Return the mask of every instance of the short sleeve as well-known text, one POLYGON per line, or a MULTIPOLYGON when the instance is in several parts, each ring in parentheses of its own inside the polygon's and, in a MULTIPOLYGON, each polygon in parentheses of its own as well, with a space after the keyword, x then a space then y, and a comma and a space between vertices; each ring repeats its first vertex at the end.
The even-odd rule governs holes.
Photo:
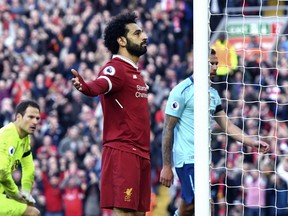
POLYGON ((185 100, 182 94, 178 94, 178 92, 177 91, 173 89, 170 93, 166 106, 165 110, 165 114, 166 114, 179 118, 181 115, 184 109, 185 105, 185 100))

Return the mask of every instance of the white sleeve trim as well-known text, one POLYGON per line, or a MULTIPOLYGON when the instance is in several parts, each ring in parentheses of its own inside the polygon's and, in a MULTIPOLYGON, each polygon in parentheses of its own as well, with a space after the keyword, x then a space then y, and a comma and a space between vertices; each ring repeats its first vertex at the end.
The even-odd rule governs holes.
POLYGON ((110 79, 108 77, 104 76, 99 76, 98 79, 103 78, 107 80, 109 87, 108 91, 103 94, 107 94, 109 91, 110 93, 110 91, 112 88, 112 83, 110 79))

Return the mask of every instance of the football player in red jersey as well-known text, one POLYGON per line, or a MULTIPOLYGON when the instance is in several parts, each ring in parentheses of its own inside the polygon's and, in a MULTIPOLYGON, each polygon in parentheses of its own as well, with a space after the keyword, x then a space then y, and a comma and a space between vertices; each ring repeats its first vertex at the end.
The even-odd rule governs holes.
POLYGON ((137 18, 136 14, 131 12, 117 15, 110 22, 107 26, 104 32, 104 42, 106 47, 110 50, 113 55, 111 60, 102 67, 97 78, 89 82, 85 82, 76 70, 72 69, 73 76, 72 81, 75 88, 88 96, 100 96, 101 103, 104 117, 103 134, 103 151, 102 155, 100 204, 101 208, 113 209, 116 216, 124 215, 139 216, 145 215, 149 210, 150 205, 151 183, 150 144, 150 122, 147 97, 148 93, 148 87, 141 76, 137 64, 139 57, 147 52, 147 36, 137 23, 137 18))

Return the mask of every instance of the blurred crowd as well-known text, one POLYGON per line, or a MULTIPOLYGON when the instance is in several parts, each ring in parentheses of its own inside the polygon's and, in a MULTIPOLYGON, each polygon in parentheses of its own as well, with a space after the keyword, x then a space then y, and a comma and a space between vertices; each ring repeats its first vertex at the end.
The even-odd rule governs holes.
MULTIPOLYGON (((153 171, 153 193, 157 194, 159 170, 161 165, 161 133, 163 121, 163 108, 167 97, 172 87, 184 78, 192 74, 192 1, 179 0, 175 1, 136 0, 69 0, 65 1, 53 0, 3 0, 0 6, 0 127, 13 120, 13 114, 15 106, 21 100, 26 98, 35 99, 41 106, 41 124, 32 139, 32 149, 36 167, 35 176, 36 180, 32 193, 37 200, 37 207, 41 210, 42 215, 51 216, 79 216, 83 215, 88 216, 109 215, 109 212, 102 212, 99 208, 99 182, 101 178, 102 126, 102 112, 98 97, 93 98, 85 96, 73 88, 71 82, 72 74, 70 70, 74 68, 83 76, 86 81, 95 79, 101 67, 112 57, 103 44, 102 33, 107 23, 111 17, 125 10, 135 10, 139 16, 139 22, 149 37, 149 47, 146 55, 141 57, 139 67, 146 82, 150 86, 149 100, 151 115, 151 155, 153 171)), ((13 174, 14 179, 20 184, 21 171, 19 170, 13 174)))
MULTIPOLYGON (((49 0, 3 0, 0 6, 0 127, 13 120, 14 107, 21 100, 27 98, 35 99, 41 106, 41 124, 32 138, 32 148, 35 165, 35 183, 32 193, 37 200, 37 206, 45 216, 90 216, 109 215, 110 212, 101 211, 99 207, 99 183, 101 179, 102 123, 103 118, 98 96, 94 98, 84 96, 73 88, 71 82, 72 75, 71 68, 76 69, 87 81, 95 79, 99 70, 111 57, 103 44, 102 33, 109 19, 123 10, 135 10, 139 15, 142 26, 150 39, 147 54, 141 57, 139 65, 150 92, 148 98, 151 117, 151 138, 152 190, 154 195, 158 195, 159 183, 159 173, 162 165, 161 144, 164 113, 167 98, 172 88, 179 82, 193 73, 193 26, 192 0, 112 0, 69 0, 65 1, 49 0)), ((215 126, 212 132, 211 196, 214 202, 215 216, 229 215, 234 216, 247 214, 261 211, 262 216, 279 215, 287 215, 288 197, 288 145, 287 141, 288 119, 288 40, 284 35, 279 38, 275 51, 276 55, 268 61, 254 55, 246 59, 236 55, 232 68, 211 84, 218 90, 223 101, 223 107, 233 121, 249 135, 262 139, 271 144, 271 152, 266 155, 261 155, 231 140, 215 126)), ((171 189, 171 202, 167 209, 171 214, 176 207, 179 194, 179 181, 171 189)), ((14 179, 20 184, 21 170, 13 174, 14 179)), ((220 49, 216 53, 222 55, 220 49)))

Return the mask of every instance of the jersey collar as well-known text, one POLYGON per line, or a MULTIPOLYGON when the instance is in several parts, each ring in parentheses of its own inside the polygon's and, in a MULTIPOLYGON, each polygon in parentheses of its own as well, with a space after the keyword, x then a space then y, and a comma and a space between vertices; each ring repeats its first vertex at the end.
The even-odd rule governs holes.
POLYGON ((112 59, 117 57, 118 58, 119 58, 124 61, 126 62, 138 70, 138 67, 134 62, 127 58, 121 55, 116 54, 112 56, 112 59))
POLYGON ((194 82, 194 80, 192 76, 190 76, 190 79, 193 84, 194 82))

